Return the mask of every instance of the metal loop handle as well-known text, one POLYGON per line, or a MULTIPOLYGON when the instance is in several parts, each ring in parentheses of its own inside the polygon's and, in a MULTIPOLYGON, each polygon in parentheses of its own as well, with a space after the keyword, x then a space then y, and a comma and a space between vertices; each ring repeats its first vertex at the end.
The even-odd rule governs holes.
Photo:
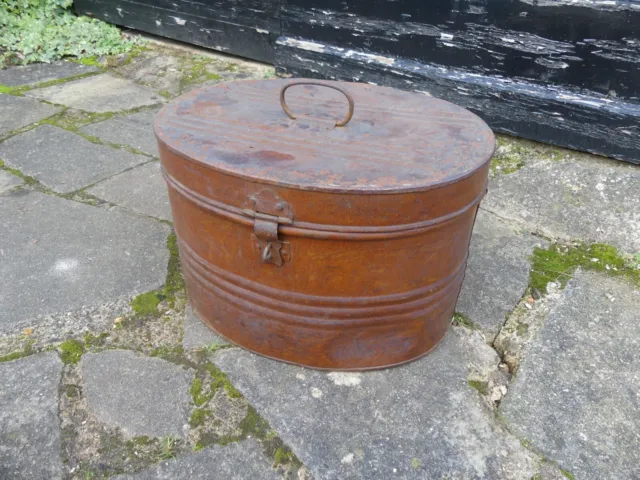
POLYGON ((352 118, 354 111, 354 101, 352 96, 345 90, 337 86, 319 82, 309 81, 294 81, 284 86, 280 92, 280 103, 285 113, 292 119, 296 119, 296 117, 287 106, 285 99, 285 93, 288 88, 298 85, 315 85, 330 88, 338 91, 344 95, 347 99, 349 104, 349 109, 345 118, 341 121, 335 123, 335 127, 341 127, 346 125, 352 118))

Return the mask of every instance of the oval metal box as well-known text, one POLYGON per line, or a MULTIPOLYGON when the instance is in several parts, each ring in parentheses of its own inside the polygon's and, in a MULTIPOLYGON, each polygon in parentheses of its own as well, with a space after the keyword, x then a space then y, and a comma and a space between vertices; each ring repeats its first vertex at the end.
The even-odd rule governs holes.
POLYGON ((163 108, 154 122, 164 176, 167 182, 189 300, 200 317, 217 333, 236 344, 268 357, 316 368, 358 370, 397 365, 423 356, 443 338, 450 324, 465 271, 469 242, 477 208, 486 190, 490 157, 494 151, 494 135, 483 121, 465 109, 425 95, 370 85, 340 82, 293 86, 286 91, 286 113, 280 103, 281 91, 292 80, 265 80, 217 84, 185 94, 163 108), (355 107, 350 122, 346 117, 351 100, 355 107), (343 89, 350 99, 334 88, 343 89))

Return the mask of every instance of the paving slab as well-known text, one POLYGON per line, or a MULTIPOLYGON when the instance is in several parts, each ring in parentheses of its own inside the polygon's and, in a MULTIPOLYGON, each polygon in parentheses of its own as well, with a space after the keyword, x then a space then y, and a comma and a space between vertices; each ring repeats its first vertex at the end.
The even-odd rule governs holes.
POLYGON ((254 440, 247 440, 240 442, 232 443, 226 446, 214 445, 199 452, 188 454, 171 461, 161 463, 145 471, 135 474, 117 476, 113 479, 122 480, 211 480, 215 479, 226 480, 267 480, 280 478, 274 471, 262 453, 259 444, 254 440))
POLYGON ((512 174, 495 176, 490 182, 489 192, 482 204, 483 208, 505 218, 521 222, 550 236, 609 243, 627 252, 640 251, 640 194, 640 167, 592 157, 581 156, 564 160, 534 160, 512 174))
POLYGON ((98 67, 67 61, 59 61, 50 63, 37 63, 25 66, 16 66, 0 70, 0 84, 11 86, 21 86, 67 78, 98 71, 98 67))
POLYGON ((317 479, 377 479, 400 478, 406 479, 445 478, 529 479, 534 473, 534 460, 516 439, 507 433, 495 422, 493 414, 482 401, 478 392, 468 384, 467 375, 472 371, 486 371, 496 367, 499 360, 480 335, 463 328, 452 328, 441 344, 423 359, 393 369, 362 373, 315 371, 267 359, 240 349, 224 349, 213 355, 213 361, 278 433, 317 479))
POLYGON ((25 93, 25 95, 74 108, 92 112, 106 112, 117 111, 158 104, 162 103, 162 98, 152 91, 135 83, 111 74, 103 74, 63 83, 44 88, 31 90, 25 93))
POLYGON ((61 377, 62 363, 56 353, 51 352, 31 356, 10 362, 0 363, 0 460, 0 478, 16 480, 49 479, 54 480, 63 478, 61 451, 60 430, 58 416, 58 385, 61 377))
POLYGON ((23 179, 4 170, 0 170, 0 194, 7 192, 18 186, 24 184, 23 179))
POLYGON ((116 144, 127 145, 150 155, 157 157, 159 156, 157 142, 153 130, 153 120, 159 109, 155 108, 138 112, 133 114, 113 117, 108 120, 88 125, 80 129, 80 132, 97 137, 104 141, 116 144))
POLYGON ((36 320, 39 316, 98 306, 122 297, 130 297, 143 292, 159 288, 164 284, 169 253, 165 244, 170 227, 161 223, 116 209, 99 208, 28 190, 21 190, 1 197, 0 220, 0 276, 2 283, 0 290, 0 331, 15 330, 19 325, 36 320))
POLYGON ((640 478, 640 402, 640 291, 622 281, 591 273, 578 273, 567 285, 561 300, 550 312, 536 339, 522 361, 515 379, 500 406, 500 412, 512 430, 549 458, 556 461, 578 479, 640 478))
POLYGON ((150 49, 139 54, 128 63, 117 68, 117 73, 140 84, 150 88, 167 96, 175 96, 204 84, 253 78, 258 79, 264 78, 269 74, 273 75, 273 67, 258 63, 219 55, 212 52, 203 53, 194 49, 188 50, 167 49, 160 51, 150 49))
POLYGON ((36 128, 10 138, 0 144, 0 156, 7 165, 17 168, 25 174, 35 178, 45 185, 61 193, 68 193, 85 187, 132 167, 149 161, 149 157, 134 154, 122 149, 113 148, 93 143, 74 133, 51 125, 42 125, 36 128))
POLYGON ((88 193, 104 200, 159 219, 172 220, 171 211, 166 183, 162 176, 159 162, 153 161, 117 175, 99 183, 87 190, 88 193))
POLYGON ((490 339, 494 338, 505 321, 505 317, 520 301, 528 285, 530 269, 530 256, 535 246, 547 245, 545 241, 526 232, 517 232, 494 215, 480 210, 475 223, 470 246, 470 254, 463 284, 456 308, 457 311, 467 316, 472 322, 480 327, 490 339))
POLYGON ((0 94, 0 137, 4 136, 10 132, 29 125, 51 116, 63 110, 56 106, 45 104, 34 99, 3 94, 0 94))
POLYGON ((143 52, 128 63, 118 68, 117 72, 121 75, 147 87, 159 92, 165 92, 173 95, 180 94, 181 78, 183 74, 180 58, 178 56, 167 54, 160 54, 157 52, 149 51, 143 52))
POLYGON ((119 427, 127 438, 138 436, 160 437, 165 436, 183 436, 188 419, 189 388, 194 376, 193 372, 165 360, 138 355, 128 350, 108 350, 94 354, 86 354, 82 357, 81 365, 85 394, 89 405, 99 421, 111 426, 119 427))
POLYGON ((223 345, 228 344, 228 342, 216 334, 205 324, 202 321, 194 311, 191 306, 188 306, 185 313, 184 326, 184 332, 182 345, 185 350, 192 350, 210 346, 213 345, 223 345))

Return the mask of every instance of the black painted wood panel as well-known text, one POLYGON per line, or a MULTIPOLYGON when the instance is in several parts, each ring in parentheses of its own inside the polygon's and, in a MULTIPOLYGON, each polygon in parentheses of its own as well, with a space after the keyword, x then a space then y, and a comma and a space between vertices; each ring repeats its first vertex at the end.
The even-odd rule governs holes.
POLYGON ((369 82, 428 93, 469 108, 487 121, 495 130, 571 148, 593 152, 640 164, 640 0, 286 0, 281 10, 283 36, 276 42, 276 65, 282 74, 369 82))
MULTIPOLYGON (((473 2, 442 0, 421 1, 353 0, 346 2, 334 0, 290 0, 282 7, 283 34, 288 37, 306 38, 322 43, 474 71, 486 75, 501 75, 541 84, 551 83, 583 87, 604 94, 640 98, 640 1, 633 0, 637 8, 589 7, 581 6, 589 2, 482 0, 473 2)), ((610 2, 616 4, 631 2, 610 2)))
POLYGON ((276 65, 280 74, 296 77, 326 78, 384 85, 430 95, 447 100, 467 108, 482 117, 494 130, 565 147, 609 156, 634 163, 640 163, 640 106, 617 99, 613 100, 601 95, 587 95, 556 87, 542 86, 510 79, 486 76, 460 70, 428 65, 419 62, 355 51, 302 40, 281 37, 277 43, 276 65))
POLYGON ((74 7, 79 14, 89 15, 117 25, 123 26, 244 57, 269 63, 274 63, 274 41, 280 33, 280 21, 277 14, 281 0, 234 0, 201 2, 182 0, 74 0, 74 7))
POLYGON ((601 154, 640 164, 640 0, 201 0, 75 0, 78 13, 89 14, 112 23, 274 64, 285 75, 364 81, 433 94, 472 109, 496 130, 540 141, 601 154))

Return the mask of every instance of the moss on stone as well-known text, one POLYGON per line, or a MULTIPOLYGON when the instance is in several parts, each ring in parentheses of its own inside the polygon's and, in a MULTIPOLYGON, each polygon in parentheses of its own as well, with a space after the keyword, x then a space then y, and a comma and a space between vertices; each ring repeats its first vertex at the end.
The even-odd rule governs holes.
POLYGON ((575 480, 575 476, 569 471, 561 468, 559 468, 560 472, 567 478, 570 480, 575 480))
POLYGON ((37 185, 40 183, 34 178, 23 174, 20 170, 13 168, 7 166, 4 161, 0 159, 0 168, 20 178, 28 185, 37 185))
POLYGON ((180 267, 179 251, 178 246, 177 237, 175 233, 171 233, 167 239, 167 245, 170 255, 167 270, 167 278, 165 284, 164 293, 168 300, 174 300, 177 292, 184 290, 185 286, 184 279, 180 267))
POLYGON ((413 469, 417 469, 421 467, 421 463, 419 459, 414 457, 411 461, 411 466, 413 469))
POLYGON ((459 326, 463 326, 470 329, 475 330, 479 329, 478 328, 470 319, 463 314, 458 312, 454 313, 453 321, 455 325, 459 326))
POLYGON ((131 303, 132 308, 136 314, 141 315, 157 314, 157 307, 162 300, 166 301, 170 308, 175 308, 176 298, 178 293, 184 291, 185 285, 180 266, 179 252, 177 242, 177 238, 175 233, 171 233, 167 239, 167 246, 170 255, 167 268, 167 274, 164 289, 144 293, 134 298, 131 303))
POLYGON ((75 398, 79 396, 81 391, 79 386, 71 384, 67 384, 64 388, 66 396, 69 398, 75 398))
POLYGON ((199 377, 195 377, 192 383, 190 388, 190 392, 194 405, 199 407, 203 405, 209 401, 213 396, 213 391, 206 394, 202 394, 203 385, 202 381, 199 377))
POLYGON ((578 267, 586 270, 601 272, 614 276, 622 276, 630 280, 637 285, 640 285, 640 270, 636 268, 631 259, 626 259, 612 246, 604 244, 568 243, 570 244, 554 244, 545 249, 541 248, 535 248, 532 257, 532 268, 530 276, 530 286, 542 292, 546 291, 548 283, 556 282, 563 288, 578 267))
POLYGON ((41 121, 40 124, 50 124, 76 133, 80 128, 89 124, 104 121, 114 116, 114 112, 97 113, 71 109, 65 109, 65 110, 41 121))
POLYGON ((97 59, 101 58, 97 55, 92 55, 94 56, 90 56, 77 59, 76 62, 84 65, 97 67, 101 68, 103 67, 102 63, 97 59))
POLYGON ((86 350, 92 347, 98 347, 103 346, 105 342, 109 335, 106 331, 96 335, 90 332, 86 332, 83 338, 85 347, 86 350))
POLYGON ((521 168, 525 165, 525 160, 528 153, 528 149, 518 141, 504 136, 496 136, 496 151, 492 159, 490 168, 493 174, 508 174, 513 173, 521 168))
POLYGON ((14 87, 2 84, 0 84, 0 94, 2 94, 15 95, 20 93, 20 89, 18 87, 14 87))
POLYGON ((488 394, 488 386, 487 382, 483 381, 475 380, 468 380, 468 384, 473 388, 479 391, 480 393, 484 395, 488 394))
POLYGON ((188 422, 191 427, 194 428, 198 427, 204 424, 206 418, 210 416, 211 412, 209 410, 201 408, 195 408, 191 414, 188 422))
POLYGON ((149 356, 161 358, 170 362, 181 365, 192 366, 185 357, 183 347, 179 345, 177 346, 168 346, 164 345, 156 348, 150 351, 149 356))
POLYGON ((74 364, 78 363, 82 356, 85 351, 84 346, 80 341, 73 339, 69 339, 59 345, 58 349, 59 349, 61 360, 66 364, 74 364))
POLYGON ((242 432, 242 437, 246 438, 249 436, 255 437, 263 440, 271 430, 269 425, 257 412, 253 406, 248 405, 247 413, 244 419, 240 423, 240 428, 242 432))
POLYGON ((21 87, 21 91, 44 88, 73 81, 88 77, 94 76, 102 72, 87 72, 81 74, 75 75, 68 77, 56 79, 51 80, 37 83, 21 87))
POLYGON ((183 57, 181 68, 183 74, 180 80, 180 91, 182 92, 189 86, 198 83, 214 80, 219 80, 223 77, 215 73, 210 72, 207 67, 214 64, 212 60, 200 55, 196 55, 191 57, 183 57))
POLYGON ((131 302, 131 306, 136 314, 141 315, 148 315, 157 312, 157 307, 161 300, 158 296, 156 292, 146 292, 135 297, 131 302))
POLYGON ((292 452, 288 448, 280 447, 275 450, 274 455, 274 460, 276 465, 282 465, 286 464, 290 462, 293 456, 292 452))
POLYGON ((216 390, 220 388, 224 388, 230 398, 241 398, 242 396, 238 390, 232 385, 225 374, 214 366, 212 363, 208 362, 205 364, 205 368, 209 373, 212 379, 211 388, 211 392, 215 393, 216 390))
POLYGON ((12 352, 6 355, 0 357, 0 363, 7 362, 15 360, 31 355, 33 352, 33 346, 35 342, 32 338, 25 341, 25 342, 21 351, 12 352))

